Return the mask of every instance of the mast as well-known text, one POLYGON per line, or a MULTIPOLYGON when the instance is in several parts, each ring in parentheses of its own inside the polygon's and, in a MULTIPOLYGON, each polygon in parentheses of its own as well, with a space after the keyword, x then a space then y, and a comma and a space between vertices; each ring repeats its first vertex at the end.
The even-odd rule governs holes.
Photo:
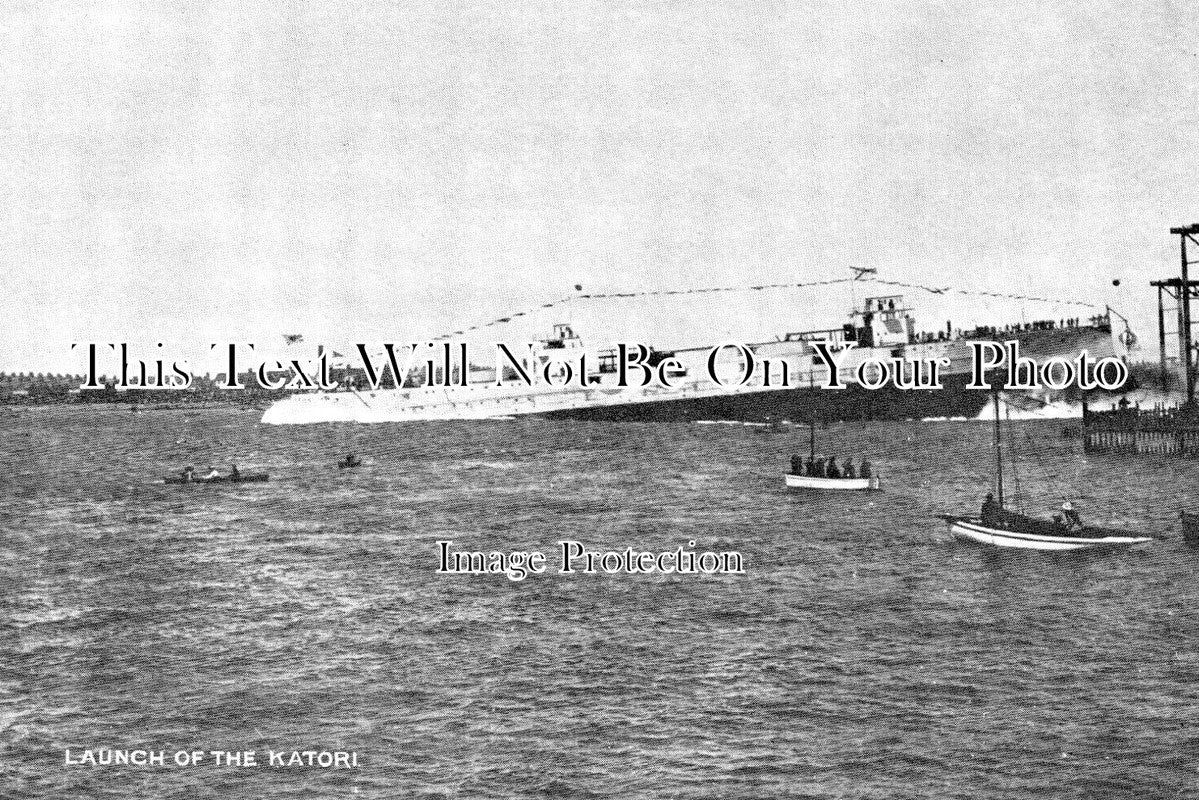
POLYGON ((999 393, 997 390, 994 395, 995 415, 995 428, 994 435, 996 451, 996 465, 998 502, 1000 510, 1004 510, 1003 465, 1001 435, 1000 414, 999 393))

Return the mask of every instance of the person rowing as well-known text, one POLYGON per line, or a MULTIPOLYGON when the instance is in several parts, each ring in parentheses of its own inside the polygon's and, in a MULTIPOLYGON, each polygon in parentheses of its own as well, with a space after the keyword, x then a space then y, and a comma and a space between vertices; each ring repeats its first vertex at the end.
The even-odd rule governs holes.
POLYGON ((826 465, 826 470, 825 474, 827 478, 833 479, 837 479, 841 478, 841 472, 836 462, 835 456, 830 456, 826 465))
POLYGON ((987 493, 981 508, 980 521, 983 526, 991 528, 999 528, 1001 520, 1001 510, 992 493, 987 493))
POLYGON ((1074 508, 1072 503, 1067 500, 1062 504, 1061 509, 1064 518, 1067 531, 1072 532, 1081 530, 1084 526, 1079 514, 1074 508))
POLYGON ((210 470, 208 474, 202 477, 205 480, 210 480, 217 479, 221 477, 221 475, 218 470, 210 466, 210 470))

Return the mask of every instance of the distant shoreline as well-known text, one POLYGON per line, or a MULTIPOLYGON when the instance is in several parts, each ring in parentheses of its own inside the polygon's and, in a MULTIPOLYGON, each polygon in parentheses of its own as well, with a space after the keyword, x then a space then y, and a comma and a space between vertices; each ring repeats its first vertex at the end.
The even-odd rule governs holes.
POLYGON ((73 395, 67 398, 57 397, 43 398, 0 398, 0 407, 11 408, 80 407, 110 407, 126 409, 130 412, 204 409, 233 407, 251 410, 264 410, 278 399, 260 397, 231 399, 198 398, 193 400, 174 396, 167 400, 158 401, 141 398, 85 399, 73 395))

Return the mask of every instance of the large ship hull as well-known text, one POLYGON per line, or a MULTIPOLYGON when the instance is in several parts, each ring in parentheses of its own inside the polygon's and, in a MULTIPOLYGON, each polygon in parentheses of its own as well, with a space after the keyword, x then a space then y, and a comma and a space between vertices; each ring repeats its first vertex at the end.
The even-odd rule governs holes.
POLYGON ((870 391, 854 384, 836 391, 813 387, 776 391, 753 392, 643 403, 597 406, 550 412, 543 415, 549 418, 600 421, 671 422, 730 421, 771 424, 785 422, 861 420, 898 420, 940 418, 971 419, 979 417, 987 406, 991 395, 985 391, 965 389, 965 377, 951 376, 943 380, 943 388, 932 390, 899 390, 889 386, 870 391))
MULTIPOLYGON (((731 390, 697 377, 678 387, 620 388, 602 384, 565 387, 541 385, 481 385, 464 388, 411 388, 363 392, 347 391, 298 393, 269 407, 262 421, 271 424, 305 424, 327 422, 397 422, 458 419, 491 419, 520 416, 607 421, 664 422, 733 421, 756 423, 850 420, 977 419, 989 405, 989 391, 969 388, 971 351, 966 340, 851 350, 856 362, 877 357, 944 358, 950 363, 940 378, 940 388, 906 390, 890 385, 870 390, 850 381, 851 370, 840 371, 847 387, 837 390, 824 388, 829 373, 816 368, 809 351, 806 369, 795 370, 789 387, 752 385, 731 390)), ((1115 354, 1110 329, 1102 326, 1022 331, 997 338, 1019 341, 1023 355, 1038 361, 1053 357, 1072 358, 1085 349, 1094 360, 1115 354)), ((1026 393, 1025 408, 1034 415, 1065 417, 1082 415, 1076 392, 1026 393)), ((810 350, 806 344, 782 341, 754 346, 767 355, 788 355, 810 350)))

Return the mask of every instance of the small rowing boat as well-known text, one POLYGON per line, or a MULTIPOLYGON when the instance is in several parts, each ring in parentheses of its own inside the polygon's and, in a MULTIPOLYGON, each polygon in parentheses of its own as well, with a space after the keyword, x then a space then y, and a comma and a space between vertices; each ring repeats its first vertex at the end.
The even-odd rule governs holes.
POLYGON ((241 474, 236 477, 230 476, 218 476, 210 478, 202 477, 195 477, 187 478, 179 476, 170 476, 163 479, 163 484, 186 484, 193 483, 197 484, 220 483, 253 483, 266 482, 270 479, 268 474, 241 474))
POLYGON ((785 474, 786 484, 789 488, 801 488, 825 490, 880 490, 880 482, 877 476, 866 478, 831 478, 791 474, 785 474))
MULTIPOLYGON (((787 488, 796 488, 820 490, 861 491, 867 490, 880 491, 880 481, 877 475, 868 474, 863 476, 846 477, 842 476, 828 477, 817 474, 803 474, 800 470, 799 456, 795 455, 792 461, 792 472, 784 474, 787 488)), ((810 423, 810 453, 808 463, 810 467, 816 459, 815 438, 815 420, 810 423)))

